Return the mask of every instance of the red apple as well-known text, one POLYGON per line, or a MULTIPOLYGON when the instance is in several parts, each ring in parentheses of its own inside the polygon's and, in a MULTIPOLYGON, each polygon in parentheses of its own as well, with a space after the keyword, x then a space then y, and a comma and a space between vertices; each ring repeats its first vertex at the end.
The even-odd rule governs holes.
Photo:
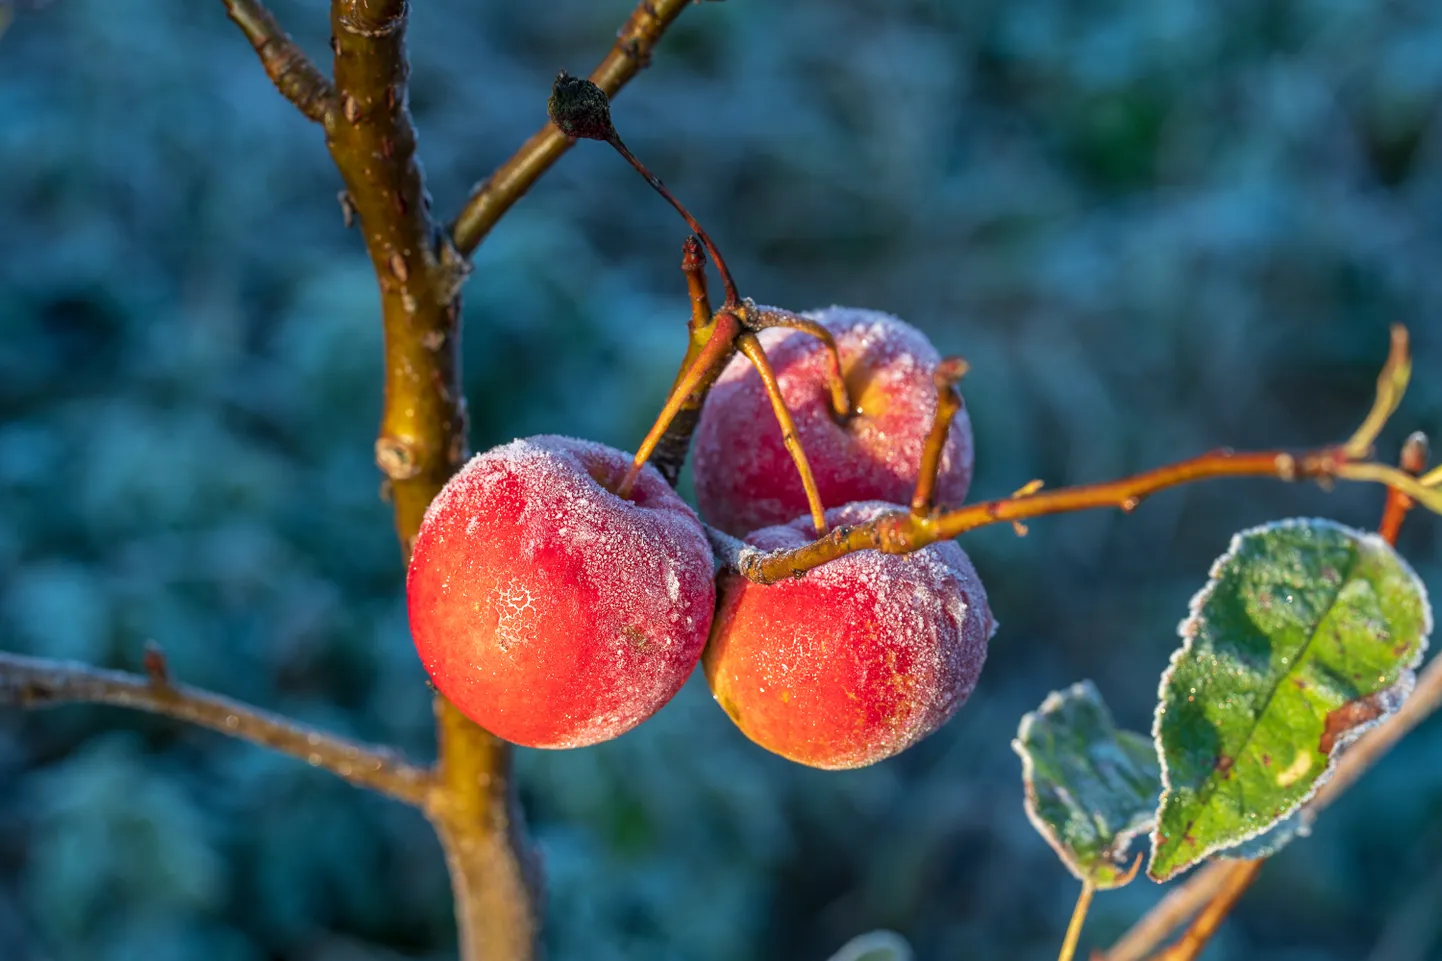
MULTIPOLYGON (((719 581, 721 599, 704 659, 706 676, 717 702, 748 737, 766 749, 797 762, 818 768, 839 769, 865 766, 895 755, 941 727, 968 698, 982 669, 994 623, 982 585, 969 559, 954 541, 944 541, 901 556, 866 550, 849 554, 795 578, 764 586, 729 573, 719 581)), ((808 516, 750 534, 746 542, 762 550, 794 548, 813 538, 808 516)), ((873 502, 846 506, 826 513, 829 525, 861 523, 897 506, 873 502)))
MULTIPOLYGON (((868 310, 834 307, 806 314, 834 333, 854 413, 842 423, 834 416, 828 386, 829 361, 826 349, 818 339, 796 331, 769 329, 760 334, 813 471, 823 505, 833 507, 869 499, 909 504, 919 472, 922 450, 935 415, 937 399, 932 374, 941 357, 922 333, 891 315, 868 310)), ((697 499, 703 518, 736 537, 768 525, 783 524, 808 511, 806 496, 758 374, 742 356, 729 363, 707 397, 696 432, 694 471, 697 499)), ((970 420, 964 407, 954 418, 941 459, 935 495, 938 506, 956 506, 965 499, 972 473, 973 445, 970 420)))
POLYGON ((407 584, 411 628, 417 650, 436 687, 471 719, 505 740, 532 747, 567 749, 615 738, 649 717, 674 695, 696 665, 705 643, 714 607, 713 556, 696 515, 652 468, 646 467, 628 500, 612 493, 629 466, 630 456, 602 445, 555 436, 521 439, 475 457, 448 483, 429 508, 414 546, 407 584))

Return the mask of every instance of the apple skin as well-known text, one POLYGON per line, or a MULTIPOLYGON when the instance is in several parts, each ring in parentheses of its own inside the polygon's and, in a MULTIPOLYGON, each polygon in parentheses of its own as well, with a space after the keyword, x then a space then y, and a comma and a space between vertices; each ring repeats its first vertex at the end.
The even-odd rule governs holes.
POLYGON ((643 470, 630 501, 612 494, 629 465, 630 456, 599 444, 555 436, 538 436, 512 442, 474 457, 442 490, 428 510, 415 543, 407 581, 410 624, 417 651, 437 688, 471 719, 502 739, 534 748, 574 748, 615 738, 651 716, 675 694, 695 667, 704 648, 714 609, 713 555, 696 515, 650 466, 643 470))
MULTIPOLYGON (((764 586, 727 573, 719 581, 720 602, 703 663, 715 699, 744 733, 760 746, 798 763, 823 769, 846 769, 870 765, 901 752, 941 727, 964 704, 978 680, 995 626, 980 578, 958 544, 946 540, 900 556, 865 550, 848 554, 795 578, 764 586)), ((810 517, 751 533, 746 542, 763 551, 796 547, 812 539, 810 517)), ((828 511, 828 524, 858 524, 898 506, 871 501, 828 511)))
MULTIPOLYGON (((799 332, 772 328, 760 334, 813 472, 824 507, 871 500, 908 504, 915 488, 922 451, 936 412, 936 388, 931 375, 941 357, 922 333, 892 315, 863 309, 833 307, 803 315, 821 323, 835 335, 854 414, 842 424, 833 416, 828 381, 830 367, 826 349, 819 339, 799 332)), ((728 364, 707 397, 696 431, 694 469, 696 496, 702 518, 738 538, 762 527, 785 523, 809 511, 805 493, 758 374, 740 355, 728 364)), ((961 505, 970 486, 973 464, 973 436, 965 406, 953 419, 940 463, 934 501, 941 507, 961 505)))

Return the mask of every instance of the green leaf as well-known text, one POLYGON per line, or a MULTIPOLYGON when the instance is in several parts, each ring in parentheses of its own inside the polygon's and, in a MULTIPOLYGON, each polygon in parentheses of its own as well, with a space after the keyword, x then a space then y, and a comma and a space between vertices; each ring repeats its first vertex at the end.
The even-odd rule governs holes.
POLYGON ((1163 676, 1153 733, 1163 760, 1164 791, 1154 835, 1150 875, 1163 881, 1219 850, 1236 846, 1266 832, 1299 809, 1329 772, 1337 750, 1393 712, 1412 687, 1411 669, 1421 659, 1432 624, 1424 587, 1411 569, 1382 538, 1321 520, 1293 520, 1241 532, 1213 567, 1210 581, 1192 601, 1191 614, 1180 629, 1184 641, 1163 676))
POLYGON ((1253 860, 1269 858, 1277 853, 1298 837, 1310 836, 1310 827, 1305 811, 1299 809, 1267 830, 1237 845, 1216 852, 1214 856, 1231 860, 1253 860))
POLYGON ((914 961, 914 955, 907 941, 895 932, 880 930, 861 935, 846 943, 829 961, 914 961))
POLYGON ((1024 715, 1013 747, 1022 758, 1026 811, 1033 824, 1077 877, 1101 889, 1116 887, 1128 881, 1126 863, 1128 848, 1134 838, 1152 827, 1161 786, 1158 756, 1151 739, 1130 731, 1117 729, 1105 704, 1091 681, 1084 681, 1048 696, 1037 711, 1024 715))

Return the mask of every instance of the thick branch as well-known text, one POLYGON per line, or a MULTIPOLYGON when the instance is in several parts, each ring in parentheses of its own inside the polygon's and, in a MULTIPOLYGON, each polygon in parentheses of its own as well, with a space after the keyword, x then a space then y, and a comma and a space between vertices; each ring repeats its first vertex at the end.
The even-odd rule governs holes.
POLYGON ((1157 956, 1157 961, 1193 961, 1200 955, 1235 905, 1250 887, 1260 872, 1263 860, 1236 861, 1229 864, 1216 893, 1200 912, 1179 941, 1157 956))
MULTIPOLYGON (((552 124, 548 123, 526 141, 520 149, 485 181, 474 188, 451 231, 456 249, 468 257, 509 208, 571 147, 573 142, 552 124)), ((610 97, 614 95, 642 69, 649 64, 652 51, 664 32, 692 0, 641 0, 619 32, 614 46, 589 78, 610 97)))
MULTIPOLYGON (((407 557, 430 501, 467 457, 466 419, 459 367, 460 289, 466 265, 431 218, 407 97, 408 66, 404 44, 406 0, 332 0, 332 25, 338 107, 326 129, 329 146, 359 220, 380 288, 385 339, 385 398, 375 458, 388 479, 397 534, 407 557)), ((440 696, 436 703, 439 754, 438 785, 426 810, 445 851, 453 885, 462 961, 528 961, 539 956, 540 900, 538 871, 528 848, 510 771, 510 747, 470 721, 440 696)))
POLYGON ((267 74, 279 91, 309 119, 323 123, 335 105, 335 93, 330 82, 282 28, 274 16, 260 0, 223 0, 229 17, 237 24, 255 49, 267 74))
POLYGON ((432 782, 428 770, 407 763, 393 751, 346 740, 237 701, 169 681, 163 669, 151 669, 149 677, 88 667, 79 664, 0 653, 0 705, 32 709, 75 703, 105 704, 164 715, 279 751, 336 774, 346 780, 415 806, 426 805, 432 782))

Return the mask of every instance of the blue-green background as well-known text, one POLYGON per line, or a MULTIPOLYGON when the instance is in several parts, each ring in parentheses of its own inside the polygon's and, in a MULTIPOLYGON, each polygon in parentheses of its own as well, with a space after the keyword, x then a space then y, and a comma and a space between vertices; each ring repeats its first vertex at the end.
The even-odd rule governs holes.
MULTIPOLYGON (((891 309, 973 362, 964 389, 977 432, 979 496, 1004 495, 1035 476, 1055 485, 1110 477, 1216 446, 1314 445, 1344 438, 1365 409, 1393 320, 1413 330, 1417 381, 1381 452, 1392 458, 1406 429, 1442 429, 1442 8, 1433 0, 729 0, 688 9, 614 111, 625 138, 709 225, 750 297, 799 309, 836 303, 891 309)), ((31 0, 0 39, 0 648, 136 668, 145 638, 161 641, 178 676, 353 734, 430 752, 428 691, 406 635, 400 562, 371 458, 380 382, 376 292, 357 234, 344 230, 321 135, 276 94, 215 0, 31 0)), ((1144 729, 1184 606, 1234 529, 1290 514, 1324 514, 1365 527, 1379 516, 1378 489, 1314 490, 1255 480, 1169 492, 1136 511, 1039 520, 1022 540, 1004 527, 966 537, 1002 625, 977 694, 947 729, 901 757, 859 773, 822 773, 790 765, 745 742, 696 682, 638 731, 592 750, 519 753, 521 790, 548 868, 548 944, 556 961, 821 961, 852 934, 884 925, 906 933, 924 961, 1053 958, 1077 888, 1023 817, 1014 725, 1053 688, 1091 676, 1127 725, 1144 729)), ((152 718, 107 709, 0 715, 0 957, 8 961, 363 961, 449 957, 454 937, 440 852, 420 816, 281 757, 152 718)), ((687 307, 678 262, 684 227, 612 152, 583 143, 486 240, 467 289, 466 374, 475 449, 543 430, 633 447, 659 405, 680 353, 687 307)), ((1442 725, 1434 719, 1266 870, 1209 957, 1296 961, 1425 961, 1442 957, 1442 725)), ((629 0, 416 0, 413 105, 431 191, 444 212, 542 122, 551 75, 590 70, 631 8, 629 0)), ((1146 909, 1160 889, 1142 881, 1098 900, 1085 943, 1103 943, 1146 909)), ((309 50, 325 53, 325 3, 275 0, 275 10, 309 50)), ((1429 584, 1438 584, 1438 521, 1415 516, 1402 545, 1429 584)))

